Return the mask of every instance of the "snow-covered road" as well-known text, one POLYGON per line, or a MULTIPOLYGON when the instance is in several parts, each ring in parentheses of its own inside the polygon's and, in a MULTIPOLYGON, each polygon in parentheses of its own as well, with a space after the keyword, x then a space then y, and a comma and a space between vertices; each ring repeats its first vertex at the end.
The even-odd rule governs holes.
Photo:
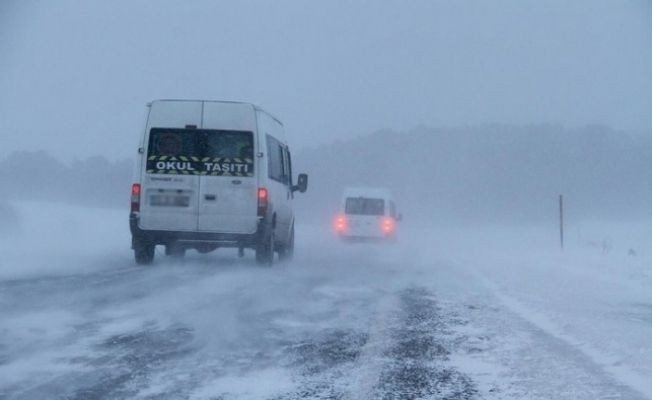
POLYGON ((159 252, 155 265, 145 268, 133 265, 125 212, 39 203, 17 204, 17 226, 0 231, 0 398, 13 399, 423 399, 652 399, 652 296, 652 246, 639 227, 623 227, 617 238, 640 234, 623 245, 612 237, 609 251, 581 244, 602 236, 605 228, 585 225, 575 239, 576 250, 560 254, 554 247, 554 235, 540 229, 460 229, 418 230, 405 227, 399 243, 390 246, 340 244, 331 237, 329 230, 301 225, 297 233, 297 253, 294 261, 269 268, 256 267, 251 254, 240 260, 233 249, 202 255, 190 251, 183 261, 168 260, 159 252))

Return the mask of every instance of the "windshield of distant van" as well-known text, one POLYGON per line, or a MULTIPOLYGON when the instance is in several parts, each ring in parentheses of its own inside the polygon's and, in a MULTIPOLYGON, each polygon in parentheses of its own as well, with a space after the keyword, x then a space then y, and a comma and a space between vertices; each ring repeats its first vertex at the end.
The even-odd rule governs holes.
POLYGON ((161 128, 154 128, 150 130, 147 155, 147 169, 149 173, 176 174, 214 175, 253 176, 253 133, 245 131, 161 128))
POLYGON ((359 198, 347 198, 345 204, 345 213, 355 215, 384 215, 384 200, 371 198, 357 197, 359 198))

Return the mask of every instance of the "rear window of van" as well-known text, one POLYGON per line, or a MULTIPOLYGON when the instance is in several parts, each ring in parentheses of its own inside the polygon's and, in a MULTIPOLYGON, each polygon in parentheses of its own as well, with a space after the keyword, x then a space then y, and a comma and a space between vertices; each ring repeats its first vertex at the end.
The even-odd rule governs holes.
POLYGON ((149 173, 176 174, 221 175, 253 176, 254 148, 253 133, 248 131, 160 128, 152 128, 150 132, 147 150, 147 169, 149 173))
POLYGON ((253 133, 244 131, 209 130, 197 129, 175 129, 153 128, 150 132, 148 151, 148 156, 176 156, 206 158, 246 158, 253 159, 253 133))
POLYGON ((356 198, 347 198, 345 202, 345 213, 353 215, 384 215, 384 200, 380 199, 370 198, 358 197, 356 198))

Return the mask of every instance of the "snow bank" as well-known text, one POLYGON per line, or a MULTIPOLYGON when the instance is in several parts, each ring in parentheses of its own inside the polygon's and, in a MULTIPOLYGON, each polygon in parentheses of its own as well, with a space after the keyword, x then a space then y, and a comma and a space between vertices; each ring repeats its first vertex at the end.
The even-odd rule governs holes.
POLYGON ((566 232, 565 250, 560 249, 558 230, 554 226, 540 227, 503 227, 409 232, 415 243, 421 243, 422 260, 436 265, 436 260, 449 262, 468 275, 470 287, 478 285, 493 293, 496 305, 504 308, 531 324, 539 330, 580 352, 619 382, 642 393, 652 394, 652 385, 646 377, 652 376, 652 242, 652 221, 622 222, 586 221, 569 226, 566 232))
POLYGON ((20 202, 0 207, 1 218, 10 222, 2 229, 0 245, 0 280, 15 279, 44 275, 55 275, 87 272, 91 270, 114 267, 131 256, 127 211, 76 206, 59 203, 39 202, 20 202))

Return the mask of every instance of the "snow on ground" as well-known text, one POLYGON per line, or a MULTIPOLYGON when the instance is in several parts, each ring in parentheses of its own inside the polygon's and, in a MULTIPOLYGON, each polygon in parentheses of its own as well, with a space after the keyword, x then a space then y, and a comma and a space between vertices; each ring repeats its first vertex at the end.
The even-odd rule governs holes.
POLYGON ((576 349, 621 383, 652 395, 652 352, 652 231, 650 222, 610 223, 586 222, 572 227, 563 252, 559 251, 558 233, 554 229, 480 229, 441 233, 440 238, 448 259, 493 293, 500 304, 546 333, 576 349))
POLYGON ((59 275, 74 273, 86 273, 126 262, 130 259, 123 249, 130 247, 130 237, 124 234, 125 228, 128 224, 128 210, 103 209, 44 202, 24 202, 24 203, 5 205, 8 227, 0 230, 0 279, 10 279, 28 277, 59 275))
POLYGON ((168 259, 159 250, 153 267, 136 267, 132 261, 126 212, 46 203, 13 204, 15 230, 0 232, 0 398, 17 399, 55 398, 78 399, 98 398, 273 399, 332 398, 345 399, 639 399, 652 398, 652 388, 645 377, 652 376, 652 233, 645 223, 581 223, 568 228, 566 251, 559 252, 555 227, 445 228, 427 230, 404 227, 395 245, 339 244, 327 227, 298 225, 296 260, 269 268, 256 267, 251 253, 239 260, 234 249, 203 255, 191 251, 183 261, 168 259))

